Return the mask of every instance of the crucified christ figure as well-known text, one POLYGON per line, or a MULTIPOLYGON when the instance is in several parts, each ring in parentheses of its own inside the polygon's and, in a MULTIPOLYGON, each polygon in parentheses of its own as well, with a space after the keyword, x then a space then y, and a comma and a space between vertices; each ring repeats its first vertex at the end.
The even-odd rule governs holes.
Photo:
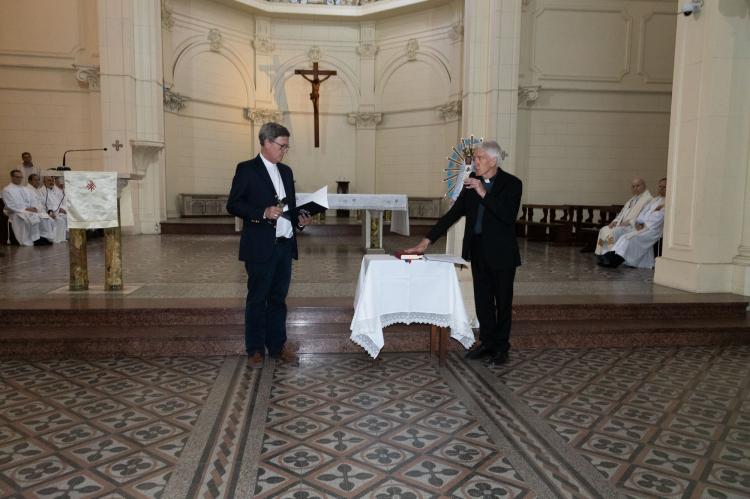
POLYGON ((317 62, 313 62, 313 70, 296 69, 294 73, 300 75, 311 83, 312 89, 310 94, 310 98, 313 103, 314 111, 314 132, 315 148, 319 147, 319 91, 321 83, 327 80, 332 76, 337 74, 337 71, 333 70, 319 70, 317 62), (321 79, 320 76, 326 76, 321 79))

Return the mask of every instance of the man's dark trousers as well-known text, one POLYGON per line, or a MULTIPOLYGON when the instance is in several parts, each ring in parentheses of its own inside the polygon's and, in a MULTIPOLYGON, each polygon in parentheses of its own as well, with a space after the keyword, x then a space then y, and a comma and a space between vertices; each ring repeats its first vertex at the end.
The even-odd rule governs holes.
POLYGON ((471 264, 474 294, 475 308, 480 327, 479 337, 482 345, 497 354, 508 352, 510 348, 509 338, 510 334, 512 317, 513 285, 516 271, 515 266, 507 268, 494 269, 488 264, 488 260, 493 255, 485 255, 482 246, 481 235, 476 235, 472 237, 471 250, 471 264))
POLYGON ((245 266, 248 277, 245 313, 245 342, 248 356, 252 355, 257 352, 264 356, 266 347, 270 355, 276 355, 281 351, 286 341, 286 324, 287 308, 285 302, 290 283, 292 270, 292 243, 290 239, 282 238, 277 238, 269 262, 255 263, 245 262, 245 266))

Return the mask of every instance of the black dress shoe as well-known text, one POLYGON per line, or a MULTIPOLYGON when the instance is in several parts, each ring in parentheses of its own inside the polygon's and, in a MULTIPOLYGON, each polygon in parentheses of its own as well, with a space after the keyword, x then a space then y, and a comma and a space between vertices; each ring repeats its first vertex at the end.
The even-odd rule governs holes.
POLYGON ((509 358, 509 355, 507 351, 505 352, 501 352, 494 355, 489 359, 489 364, 494 365, 502 365, 508 362, 509 358))
POLYGON ((475 360, 490 356, 493 356, 497 353, 492 349, 483 345, 480 345, 470 350, 466 353, 465 358, 471 360, 475 360))

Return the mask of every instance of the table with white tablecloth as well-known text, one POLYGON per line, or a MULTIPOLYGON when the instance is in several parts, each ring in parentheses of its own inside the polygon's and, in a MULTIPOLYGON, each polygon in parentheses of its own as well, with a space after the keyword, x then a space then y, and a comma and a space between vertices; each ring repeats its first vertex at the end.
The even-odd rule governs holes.
POLYGON ((351 340, 365 349, 373 358, 377 357, 385 342, 382 328, 395 323, 423 323, 450 329, 450 335, 468 349, 474 342, 474 335, 464 303, 456 272, 453 263, 423 260, 406 262, 389 255, 366 255, 362 260, 355 297, 354 314, 351 324, 351 340))
MULTIPOLYGON (((408 212, 408 197, 404 194, 328 194, 329 209, 364 210, 364 215, 362 219, 362 235, 365 252, 383 252, 383 211, 392 211, 392 217, 390 230, 394 233, 406 236, 410 236, 410 226, 408 212)), ((235 227, 237 231, 241 230, 241 219, 236 218, 235 227)), ((297 193, 296 198, 308 197, 310 193, 297 193)))

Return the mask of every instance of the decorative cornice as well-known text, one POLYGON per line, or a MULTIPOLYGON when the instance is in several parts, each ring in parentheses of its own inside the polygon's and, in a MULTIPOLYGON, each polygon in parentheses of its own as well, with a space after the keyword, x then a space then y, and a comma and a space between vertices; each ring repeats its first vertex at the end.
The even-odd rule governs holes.
POLYGON ((519 98, 519 104, 526 105, 530 105, 538 99, 539 93, 540 88, 541 90, 541 85, 529 85, 525 86, 519 86, 518 92, 519 98))
POLYGON ((322 56, 322 52, 319 46, 313 46, 308 50, 307 55, 307 56, 311 63, 320 62, 322 56))
POLYGON ((173 12, 167 0, 161 0, 161 22, 162 28, 171 31, 174 25, 173 12))
POLYGON ((275 47, 274 43, 272 43, 269 37, 264 35, 256 35, 256 37, 252 40, 251 44, 258 54, 270 54, 274 51, 275 47))
POLYGON ((449 38, 453 41, 458 41, 462 39, 464 34, 464 27, 462 23, 459 22, 454 24, 450 27, 449 38))
POLYGON ((257 125, 261 125, 270 122, 280 123, 282 119, 282 112, 278 110, 257 108, 255 109, 247 107, 243 109, 243 118, 257 125))
POLYGON ((361 42, 356 49, 357 53, 361 58, 366 59, 371 59, 375 57, 379 50, 379 47, 375 43, 369 42, 361 42))
POLYGON ((436 108, 440 116, 443 120, 448 121, 454 120, 460 118, 462 111, 462 100, 455 100, 447 103, 436 108))
POLYGON ((73 66, 76 71, 76 80, 88 86, 92 90, 98 90, 100 87, 100 72, 99 74, 100 67, 97 65, 83 65, 73 64, 73 66))
POLYGON ((382 120, 382 113, 375 113, 361 112, 359 113, 348 113, 347 120, 349 124, 354 125, 358 128, 369 129, 374 129, 382 120))
POLYGON ((218 52, 221 50, 223 42, 222 39, 222 35, 219 29, 213 28, 208 31, 207 39, 209 42, 211 51, 218 52))
POLYGON ((315 5, 342 6, 359 6, 380 1, 378 0, 265 0, 272 3, 308 4, 315 5))
POLYGON ((186 106, 186 102, 190 100, 189 97, 183 95, 178 93, 171 90, 171 87, 167 87, 166 84, 163 88, 163 99, 164 105, 169 111, 178 112, 186 106))
POLYGON ((417 39, 411 39, 407 41, 406 49, 406 53, 408 61, 415 61, 417 58, 417 53, 419 49, 419 43, 417 39))

